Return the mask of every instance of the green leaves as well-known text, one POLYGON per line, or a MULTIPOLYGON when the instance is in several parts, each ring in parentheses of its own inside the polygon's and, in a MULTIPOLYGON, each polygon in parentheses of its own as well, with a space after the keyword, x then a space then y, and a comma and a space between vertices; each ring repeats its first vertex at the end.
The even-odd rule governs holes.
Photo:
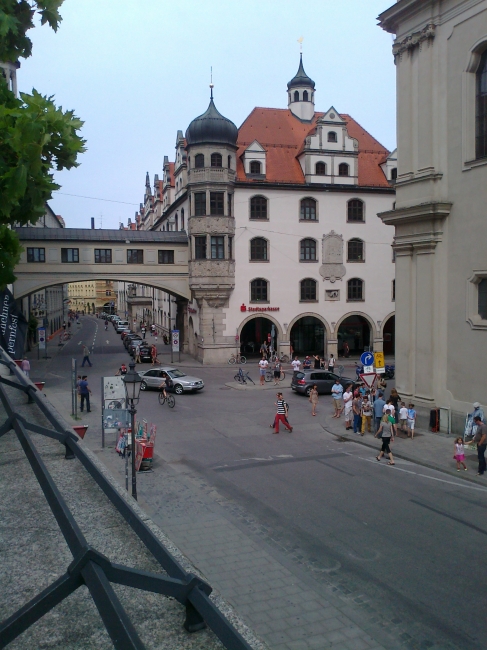
POLYGON ((32 47, 32 42, 26 35, 27 31, 34 27, 33 19, 37 10, 40 15, 42 24, 48 23, 51 28, 56 31, 62 19, 58 10, 64 0, 0 0, 0 61, 16 61, 20 58, 27 58, 31 55, 32 47))
POLYGON ((15 279, 14 273, 13 271, 20 258, 20 255, 23 249, 22 248, 15 232, 9 229, 7 226, 1 225, 0 228, 0 289, 3 289, 7 284, 12 283, 15 279))

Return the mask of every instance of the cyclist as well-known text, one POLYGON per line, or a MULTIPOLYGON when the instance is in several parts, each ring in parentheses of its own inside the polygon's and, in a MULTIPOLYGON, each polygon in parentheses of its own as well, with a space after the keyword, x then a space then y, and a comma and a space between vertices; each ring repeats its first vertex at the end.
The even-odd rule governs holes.
POLYGON ((166 389, 167 387, 168 389, 172 387, 173 383, 171 379, 167 373, 163 371, 161 374, 161 376, 163 380, 159 386, 159 389, 162 389, 163 394, 165 398, 167 398, 167 394, 166 389))

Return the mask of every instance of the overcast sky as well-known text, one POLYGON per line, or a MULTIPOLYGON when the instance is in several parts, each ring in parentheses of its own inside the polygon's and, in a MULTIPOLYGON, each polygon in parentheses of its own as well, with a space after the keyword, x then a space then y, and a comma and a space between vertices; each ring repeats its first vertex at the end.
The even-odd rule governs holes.
POLYGON ((33 57, 23 62, 18 73, 19 91, 28 92, 34 87, 43 94, 54 95, 58 105, 73 110, 85 123, 83 130, 88 150, 80 158, 79 168, 55 176, 62 187, 50 203, 54 211, 64 217, 67 227, 90 227, 90 217, 96 217, 96 227, 115 228, 134 215, 143 197, 146 171, 162 176, 163 156, 173 160, 177 129, 185 131, 190 121, 205 111, 209 100, 210 65, 213 69, 214 95, 217 109, 239 126, 255 106, 287 108, 287 82, 295 75, 299 62, 299 37, 303 36, 303 59, 306 72, 316 82, 315 107, 322 112, 332 105, 340 112, 349 113, 390 151, 395 147, 395 69, 391 52, 392 37, 377 27, 376 16, 394 3, 390 0, 193 0, 165 2, 159 0, 66 0, 60 9, 63 19, 57 34, 45 26, 32 29, 33 57))

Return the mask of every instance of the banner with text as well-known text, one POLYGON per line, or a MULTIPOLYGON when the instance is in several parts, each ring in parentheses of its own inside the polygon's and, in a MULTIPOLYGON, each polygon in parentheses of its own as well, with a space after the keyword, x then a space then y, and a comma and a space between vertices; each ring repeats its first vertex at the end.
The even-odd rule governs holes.
POLYGON ((25 341, 27 329, 27 321, 25 317, 18 307, 12 294, 7 288, 0 292, 0 344, 14 360, 23 358, 25 341))

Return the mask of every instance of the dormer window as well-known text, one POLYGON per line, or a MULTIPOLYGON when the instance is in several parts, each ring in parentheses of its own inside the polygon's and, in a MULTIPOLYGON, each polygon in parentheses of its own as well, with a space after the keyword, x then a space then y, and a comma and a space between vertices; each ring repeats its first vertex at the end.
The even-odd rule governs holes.
POLYGON ((303 101, 309 101, 308 91, 305 90, 303 93, 303 101))
POLYGON ((345 163, 341 163, 338 169, 339 173, 338 175, 342 177, 349 176, 349 165, 345 163))
POLYGON ((397 168, 392 168, 391 171, 391 180, 396 180, 397 178, 397 168))
POLYGON ((222 156, 218 153, 212 153, 211 156, 211 167, 222 167, 222 156))
POLYGON ((197 154, 195 157, 195 168, 204 168, 205 165, 204 160, 204 155, 202 154, 197 154))
POLYGON ((299 102, 299 91, 295 91, 294 94, 294 100, 295 102, 299 102))
POLYGON ((316 166, 315 171, 316 175, 326 175, 326 163, 319 161, 321 162, 316 163, 316 166))
POLYGON ((250 173, 253 174, 261 174, 261 163, 258 161, 251 161, 250 164, 250 173))
POLYGON ((328 132, 328 142, 337 143, 337 136, 336 132, 328 132))

